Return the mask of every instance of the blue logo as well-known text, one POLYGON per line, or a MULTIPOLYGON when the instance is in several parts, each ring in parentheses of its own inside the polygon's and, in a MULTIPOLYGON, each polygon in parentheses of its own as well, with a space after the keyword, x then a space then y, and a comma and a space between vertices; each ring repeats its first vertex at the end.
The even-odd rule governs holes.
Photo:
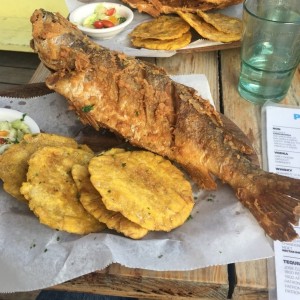
POLYGON ((300 119, 300 114, 294 114, 294 120, 300 119))

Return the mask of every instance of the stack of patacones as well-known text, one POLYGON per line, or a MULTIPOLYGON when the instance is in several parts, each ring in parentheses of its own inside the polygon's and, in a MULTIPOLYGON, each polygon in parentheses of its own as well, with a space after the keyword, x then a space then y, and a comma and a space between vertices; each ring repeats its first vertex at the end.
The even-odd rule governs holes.
POLYGON ((224 8, 234 4, 241 3, 243 0, 204 0, 182 1, 176 0, 172 1, 164 0, 159 1, 157 0, 142 1, 136 0, 124 0, 122 1, 137 9, 141 12, 145 12, 153 16, 153 20, 137 25, 130 34, 131 41, 133 46, 156 50, 176 50, 184 47, 191 43, 192 39, 192 30, 200 38, 218 42, 232 42, 241 40, 242 30, 242 23, 240 19, 228 16, 224 14, 212 12, 207 12, 208 10, 224 8))
POLYGON ((74 139, 52 134, 41 133, 35 135, 27 134, 19 144, 13 145, 0 156, 0 177, 4 183, 4 190, 16 198, 26 202, 42 223, 52 228, 78 234, 85 234, 101 231, 106 228, 112 229, 134 239, 142 238, 150 231, 169 231, 183 224, 190 215, 194 204, 190 183, 185 178, 183 173, 169 161, 160 156, 147 151, 129 151, 119 148, 113 148, 96 155, 88 146, 78 144, 74 139))

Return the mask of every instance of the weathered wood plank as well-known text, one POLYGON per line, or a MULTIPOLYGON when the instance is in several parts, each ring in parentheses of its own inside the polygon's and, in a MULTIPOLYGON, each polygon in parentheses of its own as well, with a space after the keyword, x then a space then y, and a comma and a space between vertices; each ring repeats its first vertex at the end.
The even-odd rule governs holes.
POLYGON ((16 87, 17 85, 24 84, 28 83, 28 82, 33 75, 39 63, 39 60, 36 54, 32 53, 28 53, 5 51, 0 51, 0 90, 10 89, 16 87))
MULTIPOLYGON (((252 104, 252 103, 245 100, 240 96, 237 89, 240 66, 240 49, 232 49, 232 50, 221 51, 221 66, 222 88, 223 95, 224 113, 227 117, 235 122, 247 136, 253 145, 259 157, 261 163, 261 106, 252 104)), ((287 95, 281 104, 300 105, 300 87, 299 83, 300 79, 300 67, 298 67, 293 78, 292 85, 287 95)))
POLYGON ((4 84, 24 84, 28 83, 34 72, 34 69, 29 69, 10 67, 1 67, 0 78, 0 82, 4 84))
MULTIPOLYGON (((0 81, 0 90, 4 90, 3 91, 8 89, 12 89, 18 86, 18 84, 10 83, 12 84, 8 83, 1 83, 0 81)), ((1 73, 1 69, 0 67, 0 71, 1 73)))
MULTIPOLYGON (((234 49, 221 52, 221 69, 222 91, 224 115, 234 122, 246 135, 258 155, 259 160, 261 163, 261 128, 260 107, 242 99, 239 95, 237 88, 240 64, 239 56, 240 54, 240 49, 234 49)), ((267 282, 267 269, 266 260, 260 260, 256 261, 246 262, 236 264, 237 284, 234 294, 234 299, 264 299, 267 294, 268 287, 267 282)))
POLYGON ((123 267, 117 264, 113 264, 104 270, 86 275, 54 287, 55 290, 65 290, 87 292, 99 294, 155 299, 222 299, 226 299, 228 290, 226 283, 222 285, 214 283, 223 281, 226 276, 223 266, 212 268, 205 268, 187 272, 160 272, 138 269, 134 269, 123 267), (211 281, 206 279, 211 278, 211 281))
POLYGON ((39 291, 34 291, 32 292, 26 292, 8 293, 0 293, 0 300, 35 300, 38 295, 41 292, 39 291))
MULTIPOLYGON (((223 99, 224 115, 236 123, 246 135, 254 147, 259 158, 260 163, 262 164, 261 129, 261 106, 252 104, 240 97, 237 89, 240 66, 240 49, 233 49, 221 52, 221 72, 223 99)), ((268 299, 268 290, 269 286, 268 279, 267 260, 264 259, 255 261, 239 263, 236 264, 237 284, 234 295, 234 299, 242 300, 247 299, 255 300, 256 299, 268 299)), ((300 68, 298 68, 293 79, 292 85, 287 95, 281 104, 300 105, 300 88, 299 84, 300 78, 300 68)))
POLYGON ((33 53, 16 52, 12 51, 0 51, 0 67, 10 67, 23 68, 35 70, 40 62, 39 58, 38 58, 37 54, 33 53))

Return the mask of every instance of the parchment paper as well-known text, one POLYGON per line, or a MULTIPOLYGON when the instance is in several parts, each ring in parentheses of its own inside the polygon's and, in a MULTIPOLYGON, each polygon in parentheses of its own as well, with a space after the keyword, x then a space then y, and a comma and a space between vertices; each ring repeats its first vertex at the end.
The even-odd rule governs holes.
MULTIPOLYGON (((50 229, 41 224, 25 204, 14 199, 0 188, 0 292, 10 292, 27 291, 45 288, 103 268, 115 262, 128 267, 164 271, 181 271, 216 265, 259 259, 273 256, 273 251, 268 239, 251 214, 239 203, 230 187, 220 183, 216 192, 200 191, 193 185, 195 201, 196 203, 190 219, 182 226, 169 233, 157 232, 150 233, 141 240, 133 240, 122 236, 110 231, 82 236, 67 233, 50 229)), ((73 112, 67 110, 67 100, 55 93, 48 95, 25 100, 21 99, 0 97, 0 107, 6 107, 16 109, 26 113, 35 120, 43 131, 65 135, 75 136, 82 126, 78 121, 73 112)), ((173 76, 173 79, 196 88, 203 97, 212 101, 208 83, 205 75, 196 75, 173 76)))
MULTIPOLYGON (((145 57, 170 57, 176 54, 176 51, 152 50, 147 49, 143 48, 139 49, 133 48, 130 43, 130 39, 128 38, 128 34, 139 24, 148 20, 154 19, 149 15, 144 13, 140 13, 136 10, 134 10, 134 19, 130 25, 122 32, 115 37, 111 39, 105 40, 98 40, 92 39, 97 43, 112 50, 121 51, 128 55, 132 56, 145 57)), ((194 41, 187 46, 181 49, 189 49, 201 47, 205 47, 223 44, 220 42, 215 42, 203 39, 199 39, 194 41)), ((238 5, 234 5, 225 9, 222 9, 222 13, 231 16, 241 18, 242 16, 242 5, 240 4, 238 5)), ((73 0, 66 0, 66 4, 70 12, 78 7, 87 3, 99 2, 100 1, 88 0, 81 1, 73 0)), ((111 2, 125 4, 121 1, 117 0, 112 0, 108 2, 111 2)))

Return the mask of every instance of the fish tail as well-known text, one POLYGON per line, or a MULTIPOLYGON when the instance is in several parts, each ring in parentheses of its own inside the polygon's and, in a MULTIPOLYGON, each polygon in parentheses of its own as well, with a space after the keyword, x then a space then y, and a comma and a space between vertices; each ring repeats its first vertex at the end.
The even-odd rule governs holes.
POLYGON ((237 196, 242 203, 247 207, 267 234, 274 240, 285 241, 290 241, 299 237, 294 229, 293 225, 298 225, 300 213, 300 181, 296 179, 291 178, 271 173, 265 173, 254 179, 255 186, 237 189, 237 196))

